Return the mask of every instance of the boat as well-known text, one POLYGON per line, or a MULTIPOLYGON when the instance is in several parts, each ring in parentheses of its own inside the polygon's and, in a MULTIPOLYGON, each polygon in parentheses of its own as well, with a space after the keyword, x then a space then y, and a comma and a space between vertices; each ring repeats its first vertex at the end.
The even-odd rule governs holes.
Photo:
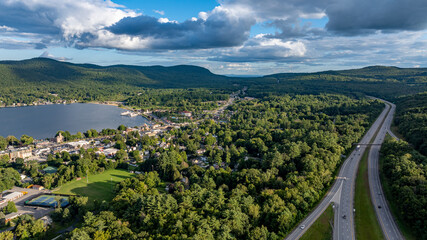
POLYGON ((119 115, 124 116, 135 117, 139 115, 139 114, 134 112, 128 111, 124 112, 123 112, 119 115))

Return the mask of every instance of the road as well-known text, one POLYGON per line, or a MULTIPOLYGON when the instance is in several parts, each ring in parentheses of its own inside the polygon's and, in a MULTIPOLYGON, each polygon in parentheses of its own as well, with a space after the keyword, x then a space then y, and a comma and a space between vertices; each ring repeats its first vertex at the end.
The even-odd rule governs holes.
MULTIPOLYGON (((384 140, 386 134, 391 132, 390 128, 395 110, 395 105, 389 102, 385 101, 387 105, 391 106, 390 112, 385 120, 383 125, 377 135, 373 143, 377 145, 372 145, 369 153, 368 164, 368 169, 369 183, 371 195, 371 199, 373 204, 375 208, 376 215, 382 229, 384 236, 387 240, 395 240, 404 239, 397 226, 391 213, 384 195, 381 184, 379 174, 379 152, 382 144, 384 140)), ((397 137, 393 134, 389 134, 393 137, 397 139, 397 137)))
POLYGON ((353 208, 354 192, 355 181, 358 165, 365 150, 375 134, 380 128, 383 121, 386 117, 391 106, 386 105, 385 108, 359 143, 360 147, 355 149, 344 162, 340 170, 336 180, 324 198, 314 210, 301 222, 299 226, 290 233, 286 238, 290 240, 299 239, 332 202, 334 204, 334 209, 336 217, 334 223, 334 239, 355 239, 353 208), (302 225, 304 225, 304 229, 300 229, 302 225))

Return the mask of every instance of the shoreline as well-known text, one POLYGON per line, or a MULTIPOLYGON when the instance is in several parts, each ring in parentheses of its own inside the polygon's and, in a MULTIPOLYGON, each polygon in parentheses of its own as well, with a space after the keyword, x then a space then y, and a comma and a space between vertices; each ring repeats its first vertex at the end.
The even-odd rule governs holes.
POLYGON ((125 102, 109 101, 104 102, 98 101, 85 102, 81 102, 75 101, 77 102, 63 103, 55 103, 41 104, 33 105, 35 104, 29 105, 22 106, 24 105, 16 106, 0 106, 0 109, 5 108, 12 108, 31 107, 42 106, 57 105, 67 105, 80 103, 85 104, 93 104, 102 105, 115 106, 120 108, 124 108, 124 103, 125 102), (123 107, 120 107, 121 104, 123 107))

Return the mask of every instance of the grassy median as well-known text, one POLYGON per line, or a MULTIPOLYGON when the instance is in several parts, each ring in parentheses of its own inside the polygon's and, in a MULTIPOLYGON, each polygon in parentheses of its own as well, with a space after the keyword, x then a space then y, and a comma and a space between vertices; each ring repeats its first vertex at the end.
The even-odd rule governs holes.
POLYGON ((362 158, 359 164, 356 181, 354 205, 356 210, 355 217, 356 239, 362 239, 367 240, 371 239, 375 240, 380 239, 384 239, 382 231, 377 219, 374 207, 372 204, 369 186, 368 173, 368 155, 371 148, 367 148, 364 153, 362 158))
POLYGON ((306 232, 300 239, 303 240, 328 240, 332 239, 333 230, 332 229, 334 218, 334 214, 333 209, 331 204, 322 214, 311 226, 306 232))

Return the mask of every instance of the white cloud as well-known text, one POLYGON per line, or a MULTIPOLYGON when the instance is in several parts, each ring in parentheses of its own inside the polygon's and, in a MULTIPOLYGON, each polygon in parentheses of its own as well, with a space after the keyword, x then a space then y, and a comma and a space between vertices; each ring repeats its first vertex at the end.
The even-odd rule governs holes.
POLYGON ((158 21, 160 23, 179 23, 175 20, 170 20, 167 18, 159 18, 158 21))
POLYGON ((10 32, 18 30, 17 29, 3 25, 4 26, 0 26, 0 31, 5 31, 10 32))
POLYGON ((39 57, 45 58, 49 58, 54 59, 60 61, 67 61, 72 60, 71 58, 61 57, 56 57, 48 52, 49 51, 44 51, 39 57))
POLYGON ((152 11, 158 14, 163 16, 165 13, 164 11, 158 10, 154 10, 152 11))

